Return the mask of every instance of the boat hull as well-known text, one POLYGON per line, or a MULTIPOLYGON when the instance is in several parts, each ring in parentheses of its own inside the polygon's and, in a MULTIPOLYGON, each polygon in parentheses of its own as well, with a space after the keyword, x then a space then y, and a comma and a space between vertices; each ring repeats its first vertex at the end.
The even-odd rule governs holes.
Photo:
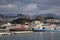
POLYGON ((45 29, 34 29, 33 32, 60 32, 60 30, 59 30, 55 29, 57 30, 45 29))

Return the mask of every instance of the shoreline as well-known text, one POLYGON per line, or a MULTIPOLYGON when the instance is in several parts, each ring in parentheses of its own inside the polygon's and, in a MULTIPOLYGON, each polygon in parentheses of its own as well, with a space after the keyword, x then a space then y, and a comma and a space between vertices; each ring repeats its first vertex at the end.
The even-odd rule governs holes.
POLYGON ((0 32, 0 36, 8 35, 17 34, 24 34, 29 33, 33 33, 33 31, 9 31, 7 32, 0 32))
POLYGON ((50 31, 40 31, 42 30, 38 31, 39 30, 35 31, 37 30, 33 31, 7 31, 3 32, 5 31, 0 32, 0 36, 10 35, 17 34, 24 34, 36 32, 60 32, 60 31, 52 31, 54 30, 50 31))

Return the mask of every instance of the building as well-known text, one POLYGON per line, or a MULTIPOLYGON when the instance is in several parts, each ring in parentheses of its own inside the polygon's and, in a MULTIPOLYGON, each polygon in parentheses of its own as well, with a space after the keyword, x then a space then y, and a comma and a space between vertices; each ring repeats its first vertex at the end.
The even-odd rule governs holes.
POLYGON ((34 24, 37 25, 41 24, 43 22, 39 21, 34 21, 34 24))

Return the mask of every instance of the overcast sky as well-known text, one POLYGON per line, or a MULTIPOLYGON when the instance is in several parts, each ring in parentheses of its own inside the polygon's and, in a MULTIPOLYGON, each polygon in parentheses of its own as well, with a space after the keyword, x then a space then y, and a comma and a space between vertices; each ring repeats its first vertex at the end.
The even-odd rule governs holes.
POLYGON ((60 16, 60 0, 0 0, 0 13, 4 14, 15 15, 21 13, 29 15, 40 14, 52 13, 60 16))

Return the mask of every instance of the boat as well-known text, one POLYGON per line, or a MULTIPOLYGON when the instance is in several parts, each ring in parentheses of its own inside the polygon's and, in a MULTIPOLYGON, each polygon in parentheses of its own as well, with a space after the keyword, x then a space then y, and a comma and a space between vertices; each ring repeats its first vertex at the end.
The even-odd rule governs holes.
POLYGON ((56 29, 55 26, 57 25, 53 24, 49 25, 49 28, 44 27, 47 25, 43 24, 38 25, 36 28, 35 26, 33 31, 36 32, 60 32, 60 30, 56 29))
POLYGON ((33 32, 34 30, 34 32, 37 31, 45 31, 49 29, 44 27, 46 27, 46 25, 42 23, 43 24, 38 25, 35 27, 34 28, 33 32))
POLYGON ((34 28, 33 32, 60 32, 60 30, 53 28, 41 28, 43 29, 39 28, 34 28))

